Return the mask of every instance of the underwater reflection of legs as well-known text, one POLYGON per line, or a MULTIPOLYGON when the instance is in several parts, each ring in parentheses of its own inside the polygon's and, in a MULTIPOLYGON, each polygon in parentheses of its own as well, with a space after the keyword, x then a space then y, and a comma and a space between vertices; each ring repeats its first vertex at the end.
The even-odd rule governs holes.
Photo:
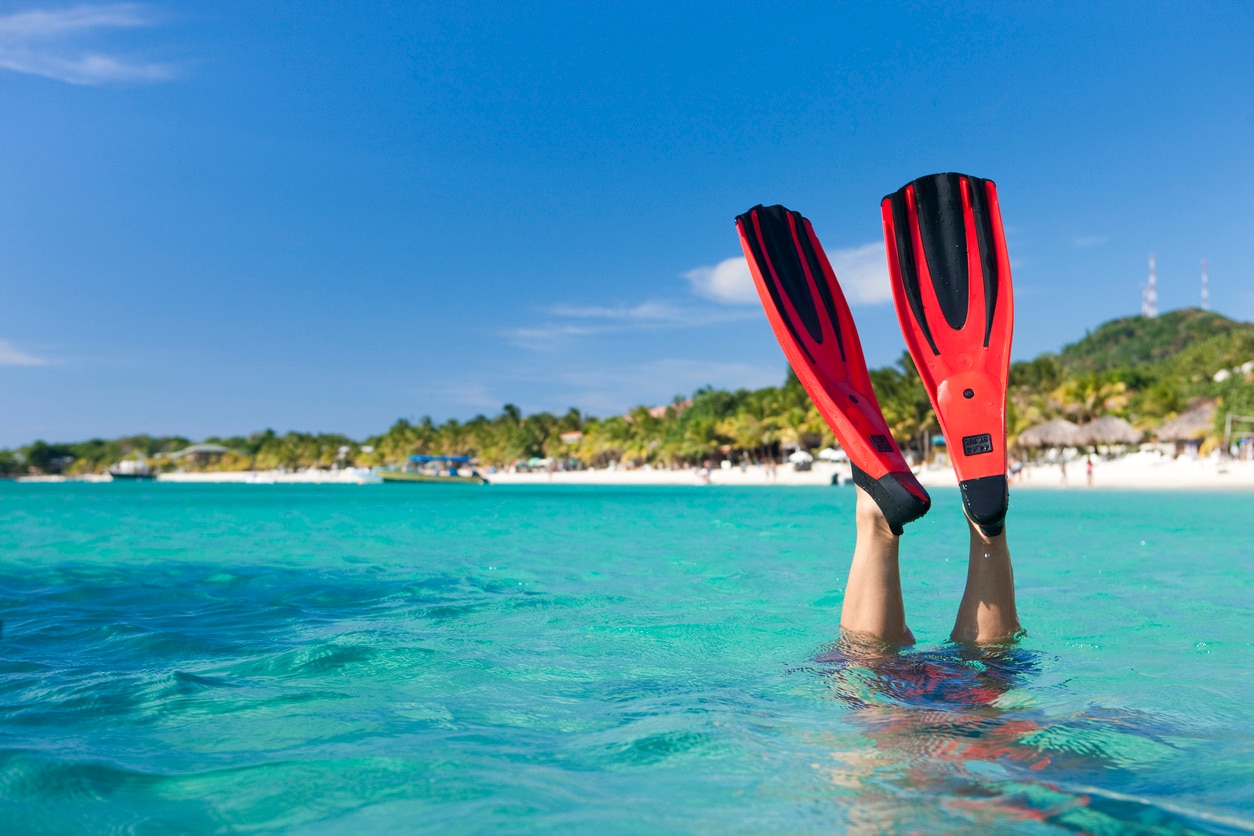
POLYGON ((918 651, 905 649, 859 634, 844 632, 837 641, 816 657, 817 662, 832 666, 826 671, 838 699, 859 708, 882 707, 908 707, 949 714, 991 709, 996 713, 998 700, 1038 670, 1037 654, 1012 644, 980 646, 951 643, 936 650, 918 651))
POLYGON ((833 752, 823 778, 849 793, 841 798, 849 812, 850 832, 927 832, 937 830, 937 815, 949 816, 949 807, 965 798, 992 801, 988 810, 968 816, 969 824, 1035 817, 1036 811, 1014 799, 984 789, 980 768, 1001 772, 1013 764, 1030 775, 1042 753, 1021 741, 1038 728, 1021 710, 1001 706, 1001 698, 1030 679, 1037 669, 1037 655, 1014 645, 989 647, 954 644, 927 650, 900 648, 846 633, 817 657, 832 696, 851 710, 845 717, 861 742, 833 752))
MULTIPOLYGON (((902 649, 845 635, 816 657, 830 694, 850 711, 842 717, 857 732, 856 743, 833 751, 821 774, 828 783, 842 789, 841 802, 848 809, 849 831, 886 832, 1003 831, 1029 821, 1072 832, 1188 833, 1213 830, 1216 818, 1207 812, 1152 795, 1127 792, 1128 781, 1182 754, 1180 742, 1188 732, 1141 711, 1090 705, 1061 715, 1044 710, 1028 692, 1048 658, 1017 644, 981 645, 954 643, 928 650, 902 649)), ((1242 825, 1231 832, 1249 832, 1248 822, 1224 819, 1242 825)))

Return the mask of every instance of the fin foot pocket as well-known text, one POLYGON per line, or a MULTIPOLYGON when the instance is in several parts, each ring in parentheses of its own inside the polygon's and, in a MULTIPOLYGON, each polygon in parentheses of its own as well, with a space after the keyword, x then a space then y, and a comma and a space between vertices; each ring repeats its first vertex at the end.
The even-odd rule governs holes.
POLYGON ((997 475, 967 480, 960 483, 963 502, 967 515, 980 529, 986 536, 996 536, 1002 533, 1009 503, 1008 484, 1005 475, 997 475))
POLYGON ((854 483, 867 492, 878 505, 894 535, 902 536, 904 525, 925 515, 930 508, 931 500, 925 489, 918 483, 912 473, 890 472, 875 480, 851 462, 854 483))

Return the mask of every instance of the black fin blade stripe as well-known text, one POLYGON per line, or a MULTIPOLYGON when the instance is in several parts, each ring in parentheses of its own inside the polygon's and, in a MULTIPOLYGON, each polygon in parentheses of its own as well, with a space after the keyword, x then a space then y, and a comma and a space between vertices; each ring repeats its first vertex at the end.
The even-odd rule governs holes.
POLYGON ((782 206, 764 207, 760 214, 760 224, 765 247, 771 258, 781 285, 803 325, 815 343, 822 344, 823 334, 818 311, 808 285, 800 256, 795 246, 788 218, 791 213, 782 206))
POLYGON ((894 237, 896 241, 897 259, 904 292, 908 301, 916 323, 924 336, 934 355, 940 354, 929 327, 923 306, 918 275, 915 265, 908 204, 906 197, 906 186, 887 197, 892 211, 894 237))
POLYGON ((970 188, 973 219, 979 248, 985 294, 986 321, 983 346, 987 348, 990 344, 994 315, 996 309, 999 278, 999 265, 991 213, 987 200, 987 185, 989 181, 967 175, 970 188))
POLYGON ((815 280, 815 284, 828 319, 831 324, 842 360, 846 360, 843 338, 834 298, 825 273, 822 268, 815 248, 820 246, 817 241, 810 238, 806 219, 796 212, 790 212, 795 222, 802 253, 815 280))
POLYGON ((918 223, 925 257, 939 304, 949 326, 955 330, 961 330, 967 321, 969 305, 969 277, 964 213, 961 193, 960 174, 947 173, 920 178, 913 183, 916 203, 918 223))
MULTIPOLYGON (((781 222, 787 227, 787 221, 783 220, 782 213, 787 211, 781 206, 766 207, 758 205, 739 217, 745 232, 745 237, 775 307, 796 344, 812 365, 816 363, 792 320, 788 315, 778 288, 772 278, 772 267, 783 283, 785 280, 786 270, 779 260, 768 259, 767 251, 774 236, 769 239, 765 238, 768 229, 781 222), (763 239, 759 238, 757 228, 762 228, 763 239), (758 222, 755 228, 755 217, 758 222)), ((791 245, 787 251, 793 252, 791 245)))

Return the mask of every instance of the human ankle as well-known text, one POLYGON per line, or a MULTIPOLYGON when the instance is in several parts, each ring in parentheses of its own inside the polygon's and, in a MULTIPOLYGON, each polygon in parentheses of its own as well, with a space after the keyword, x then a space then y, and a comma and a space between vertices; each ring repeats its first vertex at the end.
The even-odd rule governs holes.
POLYGON ((860 536, 873 536, 879 538, 897 539, 898 535, 892 531, 882 511, 878 505, 870 496, 859 488, 856 509, 856 526, 860 536))
POLYGON ((1001 545, 1003 549, 1006 535, 1004 523, 998 532, 994 535, 987 534, 981 527, 967 518, 973 544, 979 542, 985 546, 994 547, 1001 545))

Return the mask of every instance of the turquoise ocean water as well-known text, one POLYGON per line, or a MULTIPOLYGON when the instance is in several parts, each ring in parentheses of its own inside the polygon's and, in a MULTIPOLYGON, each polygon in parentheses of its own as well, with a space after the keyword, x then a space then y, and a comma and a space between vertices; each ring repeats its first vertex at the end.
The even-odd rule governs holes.
POLYGON ((956 492, 936 491, 934 512, 908 529, 901 552, 907 611, 919 645, 895 657, 859 665, 833 650, 852 537, 852 489, 373 487, 0 484, 0 832, 27 832, 572 832, 949 831, 1159 833, 1254 832, 1254 557, 1250 494, 1017 491, 1009 528, 1027 637, 1009 652, 968 652, 945 643, 964 580, 966 539, 956 492))

